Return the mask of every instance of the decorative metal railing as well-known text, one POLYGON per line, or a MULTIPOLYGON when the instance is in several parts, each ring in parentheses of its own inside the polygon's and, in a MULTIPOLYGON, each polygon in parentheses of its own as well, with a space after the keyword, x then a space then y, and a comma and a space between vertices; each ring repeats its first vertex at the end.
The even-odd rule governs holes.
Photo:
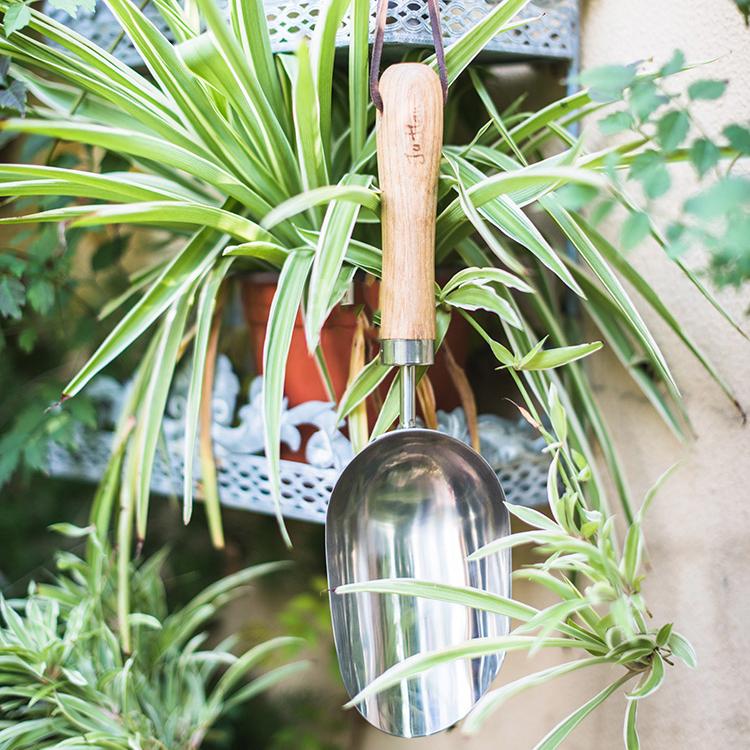
MULTIPOLYGON (((212 439, 216 458, 220 499, 225 506, 270 514, 275 512, 269 484, 266 459, 263 453, 263 428, 261 399, 262 377, 252 380, 245 403, 240 398, 240 382, 227 357, 221 355, 217 361, 213 401, 212 439)), ((286 517, 324 523, 329 497, 338 475, 352 457, 352 446, 336 421, 334 404, 312 401, 284 410, 281 423, 282 443, 295 453, 304 447, 304 461, 281 460, 282 511, 286 517), (315 430, 303 445, 302 426, 310 426, 315 430)), ((544 441, 523 421, 516 423, 494 415, 480 415, 479 420, 482 454, 498 474, 510 502, 531 506, 546 503, 546 480, 549 456, 542 452, 544 441)), ((99 377, 89 386, 88 393, 96 401, 99 426, 96 430, 78 429, 76 450, 69 451, 54 443, 49 449, 48 468, 50 475, 99 481, 104 473, 113 439, 113 429, 130 387, 107 377, 99 377)), ((182 372, 175 380, 163 423, 163 449, 157 454, 151 485, 155 494, 180 496, 182 492, 184 459, 184 412, 187 390, 187 372, 182 372)), ((469 438, 464 412, 459 408, 450 413, 438 412, 439 429, 467 442, 469 438)), ((200 495, 199 461, 195 457, 196 491, 200 495)))
MULTIPOLYGON (((538 18, 490 41, 483 54, 485 59, 544 59, 570 61, 576 60, 578 48, 578 0, 538 0, 523 11, 521 18, 538 18)), ((300 39, 311 35, 323 0, 266 0, 265 5, 273 49, 280 51, 294 50, 300 39)), ((419 0, 390 0, 385 40, 388 45, 431 47, 433 43, 425 4, 419 0)), ((106 4, 100 0, 91 11, 80 7, 76 19, 46 3, 45 11, 62 23, 72 26, 81 34, 105 49, 110 49, 120 32, 120 27, 106 4)), ((442 0, 440 4, 443 31, 446 46, 462 36, 498 4, 487 0, 442 0)), ((133 45, 125 38, 116 46, 115 55, 127 64, 137 66, 142 62, 133 45)), ((170 31, 153 2, 145 7, 145 15, 169 38, 170 31)), ((337 37, 337 44, 342 47, 348 45, 350 24, 347 17, 337 37)), ((371 34, 374 30, 375 2, 371 4, 371 34)), ((220 5, 226 5, 226 0, 219 0, 220 5)))

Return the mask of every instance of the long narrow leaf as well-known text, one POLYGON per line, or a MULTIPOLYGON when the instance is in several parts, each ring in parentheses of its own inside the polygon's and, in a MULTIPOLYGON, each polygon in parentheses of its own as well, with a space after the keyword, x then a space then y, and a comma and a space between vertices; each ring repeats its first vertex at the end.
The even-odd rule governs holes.
POLYGON ((67 385, 64 392, 65 397, 74 396, 100 371, 132 343, 180 296, 184 294, 193 282, 207 271, 221 252, 227 239, 208 228, 197 233, 186 246, 164 270, 152 287, 128 313, 108 336, 84 366, 67 385))
POLYGON ((19 164, 2 164, 0 168, 0 195, 54 195, 91 198, 121 202, 165 200, 180 199, 180 195, 153 188, 137 178, 133 178, 127 173, 96 174, 79 170, 19 164))
POLYGON ((151 491, 151 479, 157 444, 161 432, 163 416, 187 316, 191 306, 195 282, 190 290, 177 300, 165 317, 158 335, 160 340, 154 354, 154 371, 141 400, 133 440, 138 479, 135 500, 137 537, 140 544, 145 537, 149 503, 151 491))
POLYGON ((474 735, 479 731, 486 720, 510 698, 526 690, 546 683, 556 678, 580 669, 586 668, 607 662, 607 656, 601 656, 574 660, 561 665, 557 665, 523 677, 489 692, 478 701, 464 722, 461 728, 462 734, 470 736, 474 735))
MULTIPOLYGON (((329 184, 321 133, 319 103, 315 94, 315 87, 308 45, 303 41, 298 48, 296 58, 284 58, 292 83, 293 116, 296 140, 296 144, 303 189, 308 190, 329 184)), ((314 209, 313 214, 318 215, 314 209)))
POLYGON ((260 86, 265 93, 273 110, 277 112, 285 111, 280 83, 273 58, 265 6, 262 0, 231 0, 231 16, 234 30, 258 80, 260 86))
POLYGON ((11 118, 0 124, 0 129, 16 132, 37 134, 100 147, 120 153, 131 155, 164 164, 186 172, 207 182, 240 201, 260 217, 264 215, 272 208, 264 199, 216 163, 198 156, 184 148, 171 144, 165 140, 137 132, 89 124, 27 119, 15 119, 11 118))
MULTIPOLYGON (((460 659, 478 658, 503 652, 531 649, 536 642, 536 638, 529 636, 516 636, 510 635, 502 637, 477 638, 437 651, 421 653, 407 658, 388 669, 352 698, 344 707, 351 707, 370 697, 436 666, 460 659)), ((576 645, 576 640, 569 638, 548 638, 544 644, 547 647, 565 648, 576 645)))
POLYGON ((368 56, 369 46, 370 0, 352 0, 351 11, 351 33, 349 51, 348 72, 351 162, 356 164, 364 148, 366 137, 369 100, 368 80, 369 76, 369 63, 368 56))
MULTIPOLYGON (((255 174, 253 168, 242 141, 217 108, 170 43, 157 28, 131 0, 108 0, 108 5, 147 65, 164 90, 169 92, 182 116, 195 131, 207 149, 214 153, 226 169, 236 174, 255 174)), ((226 25, 223 19, 219 21, 221 28, 216 21, 217 9, 204 3, 200 6, 205 18, 209 21, 215 34, 219 34, 226 25)), ((224 49, 229 53, 229 45, 224 49)))
MULTIPOLYGON (((213 0, 196 0, 209 29, 217 41, 215 47, 225 64, 225 69, 231 79, 224 82, 225 89, 233 99, 239 116, 256 138, 256 146, 260 151, 260 156, 271 165, 271 171, 281 185, 285 185, 288 193, 299 186, 297 164, 282 124, 277 113, 271 105, 253 67, 230 30, 223 15, 213 0)), ((250 33, 262 37, 264 27, 260 26, 250 33)), ((217 133, 222 138, 222 130, 217 133)), ((279 112, 284 112, 283 106, 279 112)))
POLYGON ((273 241, 272 235, 253 222, 236 213, 219 208, 193 204, 182 201, 152 202, 110 206, 98 208, 85 216, 74 221, 74 226, 93 226, 124 223, 161 225, 173 223, 211 228, 231 235, 246 242, 263 241, 273 241))
MULTIPOLYGON (((509 237, 528 249, 578 295, 583 297, 582 291, 562 261, 530 220, 507 195, 500 195, 494 200, 485 204, 479 209, 483 216, 509 237)), ((460 177, 463 180, 468 194, 471 187, 484 179, 484 175, 465 160, 453 157, 458 165, 460 177)), ((456 239, 454 228, 441 234, 438 230, 438 240, 436 252, 438 258, 445 255, 445 250, 450 250, 456 239)))
POLYGON ((677 335, 732 402, 737 404, 737 397, 716 368, 675 318, 672 313, 653 288, 631 263, 619 252, 589 223, 581 215, 573 218, 600 252, 605 260, 609 263, 628 281, 670 328, 677 335))
POLYGON ((591 713, 611 695, 630 679, 632 678, 632 674, 625 674, 603 690, 561 722, 536 746, 534 750, 555 750, 587 716, 591 713))
POLYGON ((637 729, 637 717, 638 701, 629 701, 626 710, 623 731, 623 737, 626 750, 640 750, 640 741, 637 729))
MULTIPOLYGON (((567 370, 570 375, 571 391, 581 405, 581 409, 596 437, 610 473, 613 479, 628 522, 632 521, 633 515, 628 488, 623 469, 604 419, 587 383, 582 369, 577 363, 571 363, 567 370)), ((566 346, 568 342, 559 321, 559 315, 554 312, 551 291, 541 276, 540 293, 531 298, 532 303, 539 314, 541 322, 550 333, 552 339, 557 345, 566 346)), ((595 294, 598 290, 583 285, 583 277, 579 275, 578 280, 587 295, 587 310, 590 311, 595 302, 595 294)), ((594 477, 597 485, 600 481, 596 475, 596 464, 593 464, 594 477)), ((592 457, 588 454, 587 461, 591 464, 592 457)), ((603 330, 606 340, 611 343, 603 330)))
POLYGON ((642 344, 652 357, 666 383, 679 395, 679 390, 664 357, 654 339, 624 288, 591 240, 582 230, 554 196, 547 196, 540 201, 545 209, 558 224, 605 287, 622 312, 630 321, 638 335, 642 344))
POLYGON ((287 545, 291 544, 281 511, 280 468, 280 426, 286 365, 294 325, 300 306, 305 285, 313 260, 312 253, 294 252, 289 255, 283 266, 269 314, 263 354, 263 371, 264 441, 272 496, 275 504, 278 523, 283 537, 287 545))
POLYGON ((263 642, 249 650, 233 663, 224 673, 218 681, 208 699, 209 703, 218 704, 227 698, 238 683, 246 678, 247 673, 265 659, 278 650, 301 645, 302 639, 286 636, 280 636, 263 642))
POLYGON ((200 407, 209 336, 216 306, 216 298, 220 287, 233 261, 232 257, 221 260, 209 273, 201 288, 196 311, 197 326, 195 335, 190 379, 185 409, 185 418, 183 486, 183 521, 187 524, 191 519, 193 499, 193 468, 200 407))
MULTIPOLYGON (((179 127, 179 119, 172 110, 169 98, 156 88, 151 81, 120 61, 114 56, 71 28, 32 8, 29 28, 72 53, 72 56, 61 53, 61 57, 56 57, 57 50, 18 33, 14 34, 13 44, 17 43, 23 47, 33 49, 34 53, 33 57, 44 62, 57 59, 63 64, 67 63, 69 70, 76 70, 109 85, 109 91, 115 88, 140 103, 142 114, 150 110, 179 127)), ((102 93, 107 93, 107 86, 101 86, 102 93)))
POLYGON ((364 401, 367 397, 371 395, 386 378, 392 370, 392 366, 382 364, 377 354, 358 374, 354 380, 349 384, 340 401, 337 412, 337 422, 346 417, 364 401))
POLYGON ((333 590, 338 595, 345 595, 360 592, 366 592, 412 596, 459 604, 520 620, 524 623, 538 613, 537 609, 500 595, 469 587, 461 587, 407 578, 396 578, 366 581, 341 585, 333 590))
POLYGON ((488 113, 494 126, 501 138, 505 141, 521 164, 525 164, 526 162, 524 155, 509 132, 489 93, 475 70, 469 70, 472 83, 488 113))
MULTIPOLYGON (((679 399, 659 386, 656 377, 643 365, 651 364, 650 352, 644 352, 637 343, 637 334, 628 318, 623 318, 619 308, 612 298, 595 285, 576 265, 571 263, 570 268, 588 296, 587 313, 605 337, 610 348, 667 425, 680 440, 685 439, 685 430, 681 421, 689 425, 688 415, 679 399)), ((656 365, 652 365, 653 371, 657 371, 656 365)))
MULTIPOLYGON (((360 205, 349 200, 335 200, 328 206, 322 225, 311 273, 305 321, 305 327, 308 350, 312 352, 318 347, 320 331, 330 310, 331 299, 340 273, 359 212, 360 205)), ((367 188, 372 177, 363 175, 348 175, 342 180, 342 184, 367 188)))
POLYGON ((292 197, 277 206, 266 215, 261 223, 264 228, 269 229, 286 220, 313 207, 328 203, 332 201, 348 201, 365 207, 373 211, 378 209, 380 202, 378 193, 367 186, 370 180, 364 175, 349 175, 337 185, 331 185, 315 188, 292 197))
POLYGON ((333 85, 333 71, 336 48, 336 37, 341 27, 343 18, 352 0, 331 0, 320 7, 321 12, 317 20, 311 44, 311 51, 312 65, 319 109, 320 134, 327 164, 331 148, 331 100, 333 85))

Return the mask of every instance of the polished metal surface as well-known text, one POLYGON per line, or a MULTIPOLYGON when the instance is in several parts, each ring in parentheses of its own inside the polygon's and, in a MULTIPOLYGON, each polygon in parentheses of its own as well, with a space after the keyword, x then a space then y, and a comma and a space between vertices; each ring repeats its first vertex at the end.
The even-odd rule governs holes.
POLYGON ((380 339, 380 359, 383 364, 400 366, 411 365, 431 365, 434 361, 434 341, 427 339, 380 339))
POLYGON ((416 417, 416 367, 413 365, 402 366, 400 371, 399 386, 400 410, 399 424, 400 428, 413 428, 417 426, 416 417))
MULTIPOLYGON (((412 655, 455 645, 471 638, 505 635, 510 627, 507 618, 457 605, 413 597, 364 593, 334 594, 337 585, 383 578, 414 578, 461 586, 470 586, 505 596, 510 596, 510 552, 469 563, 466 558, 476 549, 510 531, 501 484, 486 461, 460 440, 428 429, 406 429, 387 433, 358 454, 344 470, 332 493, 326 520, 326 548, 334 635, 343 682, 352 696, 391 666, 412 655)), ((359 704, 358 709, 371 724, 386 732, 403 737, 420 737, 446 729, 464 717, 493 681, 501 665, 503 654, 452 662, 433 668, 359 704)))

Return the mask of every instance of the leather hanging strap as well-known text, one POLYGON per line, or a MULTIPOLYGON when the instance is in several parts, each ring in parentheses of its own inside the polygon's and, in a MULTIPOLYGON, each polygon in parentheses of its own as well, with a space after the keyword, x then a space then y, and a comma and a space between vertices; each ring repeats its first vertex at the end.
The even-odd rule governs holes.
MULTIPOLYGON (((375 36, 373 46, 370 70, 370 93, 373 103, 378 110, 382 112, 383 104, 379 89, 379 81, 385 30, 389 0, 377 0, 375 36)), ((448 86, 446 65, 440 18, 439 0, 425 0, 428 9, 435 52, 443 95, 444 103, 447 99, 448 86)))

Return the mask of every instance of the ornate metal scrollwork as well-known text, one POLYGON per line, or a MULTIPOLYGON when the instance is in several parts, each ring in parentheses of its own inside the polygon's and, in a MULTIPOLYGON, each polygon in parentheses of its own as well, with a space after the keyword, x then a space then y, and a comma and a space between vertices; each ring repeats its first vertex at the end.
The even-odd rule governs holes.
MULTIPOLYGON (((214 391, 212 436, 216 460, 221 502, 227 506, 270 514, 275 512, 270 490, 266 460, 263 454, 262 377, 256 377, 251 383, 245 400, 240 400, 240 382, 227 356, 219 356, 217 363, 214 391)), ((281 460, 282 511, 286 517, 324 523, 329 496, 338 475, 353 455, 351 444, 336 420, 334 404, 328 402, 312 401, 283 410, 281 424, 281 442, 296 453, 303 447, 302 426, 313 427, 313 433, 304 443, 305 462, 281 460)), ((539 506, 546 500, 546 475, 549 459, 542 451, 544 443, 525 422, 516 423, 486 413, 478 418, 483 455, 498 473, 510 503, 539 506)), ((55 476, 99 480, 103 473, 112 443, 114 426, 130 387, 107 377, 100 377, 91 384, 89 394, 96 400, 99 424, 96 430, 80 428, 76 438, 77 450, 69 451, 56 444, 51 444, 48 462, 49 473, 55 476)), ((158 494, 179 496, 182 487, 184 444, 184 417, 188 379, 184 370, 175 379, 163 422, 164 448, 157 454, 152 479, 152 491, 158 494)), ((438 413, 439 430, 468 442, 469 436, 463 409, 438 413)), ((196 487, 200 494, 199 464, 196 459, 196 487)))

